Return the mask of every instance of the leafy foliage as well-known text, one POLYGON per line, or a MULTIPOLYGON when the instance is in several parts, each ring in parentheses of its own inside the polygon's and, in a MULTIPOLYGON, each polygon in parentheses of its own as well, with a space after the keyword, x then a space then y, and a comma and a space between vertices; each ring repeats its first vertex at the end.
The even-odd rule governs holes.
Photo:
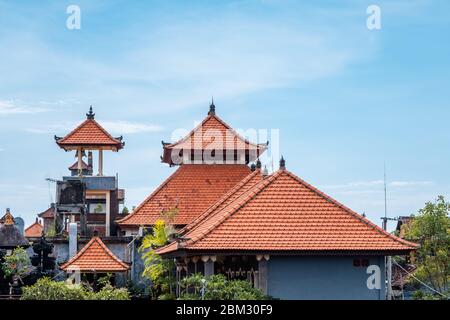
MULTIPOLYGON (((405 237, 413 241, 419 242, 421 246, 417 252, 417 269, 415 273, 415 277, 426 283, 437 291, 443 293, 449 291, 450 269, 450 219, 449 215, 450 211, 450 203, 446 202, 443 196, 439 196, 435 202, 428 202, 425 206, 414 219, 405 231, 405 237)), ((416 298, 422 297, 420 293, 417 293, 416 298)))
POLYGON ((200 273, 181 279, 182 294, 180 299, 185 300, 197 300, 202 299, 202 289, 204 285, 204 294, 203 299, 208 300, 261 300, 268 299, 268 297, 262 293, 262 291, 252 286, 250 282, 242 280, 227 280, 224 275, 219 274, 204 278, 200 273))
POLYGON ((6 277, 15 276, 21 277, 23 274, 27 272, 31 264, 28 254, 25 249, 21 248, 22 247, 17 247, 12 253, 11 255, 6 255, 3 262, 1 267, 3 272, 6 277))
POLYGON ((85 300, 87 294, 85 289, 80 285, 73 285, 69 286, 63 282, 59 282, 53 281, 47 277, 43 277, 37 281, 33 286, 23 287, 23 293, 21 297, 22 300, 85 300))
POLYGON ((127 290, 123 288, 118 289, 113 287, 108 283, 98 292, 93 292, 91 288, 78 284, 74 285, 70 285, 63 282, 54 281, 47 277, 45 277, 38 280, 34 285, 23 288, 22 300, 129 300, 130 296, 127 290))
POLYGON ((156 296, 163 294, 167 294, 172 292, 173 278, 174 262, 169 259, 163 259, 160 255, 156 254, 154 250, 167 244, 171 230, 171 226, 166 226, 164 220, 158 220, 152 228, 152 232, 144 236, 139 252, 143 252, 142 258, 144 262, 144 268, 143 275, 152 281, 152 285, 155 291, 153 294, 156 296))
POLYGON ((48 227, 47 231, 45 235, 47 237, 56 237, 56 235, 57 235, 55 222, 51 222, 48 227))

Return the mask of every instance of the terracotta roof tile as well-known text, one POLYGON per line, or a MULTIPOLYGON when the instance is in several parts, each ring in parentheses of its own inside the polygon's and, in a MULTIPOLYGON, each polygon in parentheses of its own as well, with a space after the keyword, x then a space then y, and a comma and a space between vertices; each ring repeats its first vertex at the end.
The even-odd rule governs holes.
POLYGON ((40 237, 42 236, 43 226, 37 221, 35 222, 24 230, 25 237, 29 238, 34 237, 40 237))
MULTIPOLYGON (((71 165, 68 169, 71 170, 77 170, 78 168, 78 161, 77 161, 71 165)), ((82 162, 82 170, 86 170, 89 169, 88 163, 87 165, 83 160, 82 162)))
POLYGON ((152 225, 156 220, 161 219, 161 211, 178 208, 178 213, 172 222, 177 225, 186 225, 196 218, 223 195, 248 175, 250 174, 250 169, 245 165, 213 165, 201 164, 199 165, 187 164, 182 165, 151 194, 129 215, 117 221, 120 226, 131 226, 152 225))
POLYGON ((386 232, 368 220, 318 190, 286 170, 280 170, 274 174, 256 183, 246 191, 241 193, 225 206, 219 207, 207 217, 194 226, 188 226, 182 238, 190 239, 180 244, 173 243, 158 250, 160 254, 168 253, 180 249, 189 251, 202 250, 235 250, 266 251, 407 251, 416 249, 417 245, 398 238, 386 232))
POLYGON ((53 205, 51 207, 44 211, 38 214, 39 217, 42 218, 54 218, 55 209, 53 205))
POLYGON ((224 158, 226 155, 226 151, 231 150, 235 151, 239 150, 252 152, 252 156, 249 161, 253 161, 267 149, 267 144, 255 144, 250 142, 241 136, 226 123, 224 121, 214 114, 209 114, 205 119, 184 138, 172 144, 164 144, 164 149, 163 162, 172 163, 171 159, 172 153, 175 149, 177 155, 182 150, 193 150, 190 152, 195 152, 197 150, 203 152, 206 150, 214 150, 218 152, 225 150, 224 158))
POLYGON ((123 147, 123 143, 120 139, 112 137, 96 120, 92 119, 87 119, 64 137, 56 140, 57 144, 62 148, 73 146, 96 146, 111 147, 116 149, 120 149, 123 147))
POLYGON ((130 268, 129 265, 119 259, 110 251, 99 237, 95 236, 76 254, 76 255, 67 262, 61 265, 61 269, 65 271, 72 269, 84 272, 122 272, 126 271, 130 268))

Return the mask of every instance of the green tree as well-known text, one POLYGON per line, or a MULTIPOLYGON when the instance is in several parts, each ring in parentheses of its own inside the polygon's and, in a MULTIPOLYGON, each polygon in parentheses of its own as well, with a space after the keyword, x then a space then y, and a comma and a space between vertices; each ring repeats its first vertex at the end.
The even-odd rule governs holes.
POLYGON ((439 292, 444 293, 449 291, 450 267, 450 219, 449 215, 450 211, 450 203, 446 202, 443 196, 439 196, 435 202, 430 202, 426 203, 425 207, 419 211, 418 215, 414 217, 411 223, 406 229, 405 236, 409 240, 420 243, 420 247, 417 251, 416 261, 417 269, 414 275, 418 279, 426 283, 435 290, 439 292))
POLYGON ((169 259, 164 259, 159 255, 155 253, 155 249, 156 249, 165 245, 169 242, 169 237, 172 231, 172 226, 166 226, 165 220, 157 220, 152 228, 152 232, 144 236, 142 243, 139 249, 139 251, 143 253, 142 257, 144 264, 143 276, 144 276, 151 280, 154 291, 152 292, 154 297, 162 295, 168 295, 172 294, 172 288, 174 283, 173 274, 174 268, 175 266, 173 260, 169 259))
POLYGON ((18 248, 14 249, 11 255, 6 255, 2 264, 1 268, 6 278, 7 277, 16 277, 20 278, 29 271, 31 263, 30 264, 30 259, 26 250, 20 247, 16 247, 18 248))

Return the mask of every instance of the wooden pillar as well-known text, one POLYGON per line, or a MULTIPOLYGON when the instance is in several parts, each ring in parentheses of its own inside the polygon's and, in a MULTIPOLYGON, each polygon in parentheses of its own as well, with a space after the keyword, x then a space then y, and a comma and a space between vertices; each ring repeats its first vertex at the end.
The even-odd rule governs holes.
POLYGON ((77 167, 78 171, 78 175, 81 176, 82 174, 82 150, 83 149, 79 148, 77 150, 78 163, 77 167))
POLYGON ((267 294, 268 290, 267 286, 268 280, 268 261, 271 257, 268 255, 257 255, 256 258, 258 262, 258 278, 259 276, 258 282, 258 286, 264 294, 267 294))
POLYGON ((101 149, 99 149, 99 153, 98 156, 99 154, 98 163, 98 175, 101 176, 103 175, 103 150, 101 149))

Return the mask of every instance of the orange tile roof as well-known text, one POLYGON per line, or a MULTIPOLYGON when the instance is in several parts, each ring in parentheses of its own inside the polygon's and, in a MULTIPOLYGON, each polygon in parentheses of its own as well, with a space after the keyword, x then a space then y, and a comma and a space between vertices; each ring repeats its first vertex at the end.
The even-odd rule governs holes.
POLYGON ((94 236, 78 253, 67 262, 60 266, 61 269, 65 271, 73 269, 74 270, 79 270, 82 272, 123 272, 128 270, 130 266, 118 258, 110 251, 99 237, 94 236))
POLYGON ((196 251, 247 250, 252 251, 319 251, 323 252, 336 251, 372 251, 376 252, 387 251, 405 252, 416 249, 417 245, 394 236, 385 231, 365 218, 326 195, 285 169, 281 169, 274 174, 257 182, 250 188, 236 197, 225 206, 221 206, 193 227, 188 226, 182 237, 187 240, 181 243, 172 243, 158 250, 159 254, 166 254, 177 250, 196 251))
POLYGON ((88 118, 68 134, 62 138, 55 137, 57 143, 61 148, 66 149, 81 146, 101 148, 110 148, 114 150, 118 150, 122 148, 124 144, 120 138, 113 138, 94 118, 92 113, 87 115, 88 118))
POLYGON ((54 218, 55 209, 53 205, 51 207, 44 211, 38 214, 39 217, 42 218, 54 218))
MULTIPOLYGON (((77 161, 67 169, 71 170, 77 170, 78 168, 78 161, 77 161)), ((82 162, 82 170, 84 170, 89 169, 88 163, 87 165, 83 160, 82 162)))
POLYGON ((42 236, 43 226, 37 221, 35 222, 24 230, 25 237, 40 237, 42 236))
POLYGON ((205 119, 184 138, 172 144, 163 143, 164 153, 161 161, 172 164, 172 160, 171 156, 173 151, 178 155, 183 150, 191 150, 191 154, 197 150, 203 152, 206 150, 224 151, 223 157, 227 156, 226 151, 231 150, 236 151, 251 152, 252 157, 249 159, 249 163, 253 161, 267 149, 267 144, 255 144, 242 137, 226 123, 213 112, 210 111, 205 119))
POLYGON ((129 215, 117 221, 120 226, 131 226, 138 227, 142 225, 148 226, 154 224, 155 220, 161 219, 161 212, 178 207, 178 212, 173 221, 174 225, 186 225, 196 218, 223 195, 243 179, 251 172, 248 166, 244 165, 229 165, 225 164, 219 165, 212 165, 202 164, 198 165, 188 164, 183 164, 151 194, 129 215))

